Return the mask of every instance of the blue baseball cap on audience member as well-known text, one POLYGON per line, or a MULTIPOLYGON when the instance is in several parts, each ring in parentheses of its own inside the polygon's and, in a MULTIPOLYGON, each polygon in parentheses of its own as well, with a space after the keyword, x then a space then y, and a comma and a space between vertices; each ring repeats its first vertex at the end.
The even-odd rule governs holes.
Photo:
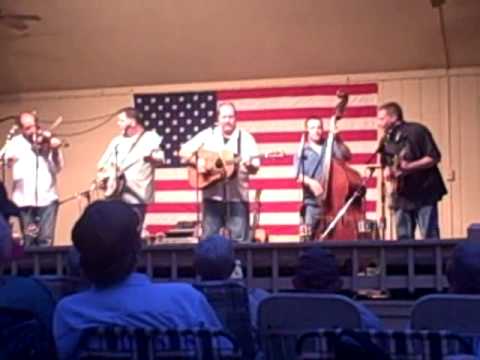
POLYGON ((335 257, 333 253, 327 249, 319 245, 316 245, 307 249, 300 254, 294 280, 296 279, 297 284, 300 284, 307 289, 328 292, 334 292, 339 290, 342 285, 338 265, 335 257))
POLYGON ((88 279, 105 286, 126 277, 136 262, 136 258, 141 246, 140 233, 138 229, 139 221, 138 217, 129 205, 119 200, 100 200, 89 205, 74 226, 72 232, 72 241, 80 256, 80 264, 88 279))

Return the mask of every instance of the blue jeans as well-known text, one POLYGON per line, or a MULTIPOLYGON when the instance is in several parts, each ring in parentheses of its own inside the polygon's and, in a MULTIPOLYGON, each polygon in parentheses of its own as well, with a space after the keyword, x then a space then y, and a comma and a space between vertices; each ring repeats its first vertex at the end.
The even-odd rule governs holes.
POLYGON ((248 202, 225 202, 206 199, 203 203, 203 220, 202 227, 203 237, 207 237, 214 234, 218 234, 222 227, 226 227, 230 232, 232 240, 242 242, 246 242, 250 240, 249 231, 249 206, 248 202))
POLYGON ((304 204, 304 221, 309 230, 310 234, 309 238, 305 240, 313 241, 317 232, 320 228, 325 226, 324 222, 321 217, 325 211, 317 205, 309 204, 304 204))
POLYGON ((414 210, 406 210, 400 209, 396 210, 395 214, 397 237, 398 240, 410 239, 414 239, 416 227, 418 225, 421 235, 423 239, 431 238, 438 239, 439 237, 438 210, 437 203, 433 205, 427 205, 414 210))
POLYGON ((53 245, 56 221, 58 210, 58 201, 55 201, 47 206, 39 207, 20 207, 20 225, 24 240, 26 246, 46 246, 53 245))

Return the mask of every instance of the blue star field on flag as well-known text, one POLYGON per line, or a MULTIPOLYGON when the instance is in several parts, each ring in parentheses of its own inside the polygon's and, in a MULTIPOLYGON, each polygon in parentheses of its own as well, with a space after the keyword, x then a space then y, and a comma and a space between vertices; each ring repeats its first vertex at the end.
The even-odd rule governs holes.
POLYGON ((176 93, 160 94, 156 93, 148 94, 134 94, 134 100, 135 108, 141 112, 144 125, 147 130, 155 129, 159 135, 163 137, 162 146, 165 153, 165 167, 178 167, 182 165, 178 156, 178 152, 180 145, 187 141, 202 130, 215 124, 216 118, 216 105, 217 101, 215 92, 190 92, 188 93, 176 93))

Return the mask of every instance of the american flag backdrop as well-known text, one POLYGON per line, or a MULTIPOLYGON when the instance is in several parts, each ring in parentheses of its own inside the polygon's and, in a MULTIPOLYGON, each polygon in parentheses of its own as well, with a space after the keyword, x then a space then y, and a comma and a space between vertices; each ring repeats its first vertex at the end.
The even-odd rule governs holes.
MULTIPOLYGON (((237 123, 239 127, 248 131, 255 137, 261 153, 282 150, 286 153, 285 157, 263 159, 260 171, 250 179, 250 199, 253 204, 256 189, 262 189, 260 209, 260 226, 266 229, 272 241, 293 240, 298 238, 299 212, 302 193, 294 178, 292 167, 294 154, 298 152, 305 118, 312 116, 329 117, 333 114, 337 100, 335 93, 340 89, 350 94, 349 103, 343 118, 338 123, 339 135, 351 149, 353 154, 351 165, 363 175, 367 161, 376 148, 378 139, 376 120, 378 93, 377 84, 319 85, 196 92, 134 94, 134 105, 142 114, 147 128, 155 128, 162 137, 166 158, 166 166, 155 171, 155 202, 149 206, 146 220, 147 230, 153 234, 173 228, 178 221, 192 221, 196 219, 196 192, 188 184, 186 167, 182 166, 177 155, 178 147, 201 130, 215 124, 215 109, 220 102, 232 102, 237 110, 237 123)), ((368 218, 377 219, 377 180, 375 176, 368 184, 365 206, 368 218)))

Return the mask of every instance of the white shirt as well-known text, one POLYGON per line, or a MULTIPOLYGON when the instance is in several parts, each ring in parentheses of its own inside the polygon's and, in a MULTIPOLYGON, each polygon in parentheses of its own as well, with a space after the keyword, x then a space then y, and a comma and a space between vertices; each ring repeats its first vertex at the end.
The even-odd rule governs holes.
POLYGON ((53 155, 51 150, 46 154, 38 155, 33 151, 31 143, 22 135, 17 135, 12 138, 6 146, 5 155, 6 160, 14 160, 12 167, 12 176, 13 184, 12 199, 19 207, 34 206, 39 207, 46 206, 57 200, 58 196, 56 190, 56 174, 63 168, 63 157, 59 149, 59 165, 53 161, 53 155))
MULTIPOLYGON (((238 137, 241 132, 241 152, 240 157, 242 161, 246 161, 250 160, 253 165, 259 167, 260 163, 259 158, 253 158, 259 155, 257 145, 252 135, 246 131, 236 128, 226 143, 220 126, 215 128, 208 128, 203 130, 186 143, 182 145, 182 152, 193 153, 201 148, 208 151, 219 152, 226 150, 238 154, 238 137)), ((235 175, 225 182, 218 182, 203 189, 203 198, 221 201, 225 200, 230 201, 248 201, 248 185, 249 173, 239 168, 235 175), (225 185, 226 194, 224 194, 224 183, 225 185)))
POLYGON ((131 136, 127 136, 121 135, 114 138, 109 145, 98 163, 98 168, 117 164, 120 171, 124 173, 126 180, 127 189, 121 196, 122 201, 132 204, 144 204, 154 201, 154 168, 151 163, 145 161, 145 157, 151 155, 152 151, 160 149, 159 148, 163 138, 153 130, 131 136))

